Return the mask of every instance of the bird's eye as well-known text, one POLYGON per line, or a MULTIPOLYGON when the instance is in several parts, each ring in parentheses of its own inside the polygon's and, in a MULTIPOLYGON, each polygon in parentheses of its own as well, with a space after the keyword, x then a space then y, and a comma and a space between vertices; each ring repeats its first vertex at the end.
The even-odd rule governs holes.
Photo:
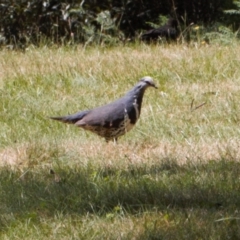
POLYGON ((149 85, 153 85, 148 81, 145 82, 149 85))

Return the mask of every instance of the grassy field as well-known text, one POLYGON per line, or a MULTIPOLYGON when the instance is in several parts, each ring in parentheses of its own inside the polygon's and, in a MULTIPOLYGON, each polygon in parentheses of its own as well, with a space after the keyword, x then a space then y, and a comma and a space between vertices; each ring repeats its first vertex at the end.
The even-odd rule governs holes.
POLYGON ((111 48, 92 47, 85 49, 81 47, 50 49, 46 48, 36 49, 30 47, 25 53, 5 51, 0 51, 0 235, 0 239, 212 239, 240 239, 240 69, 240 44, 235 42, 230 45, 220 45, 216 44, 203 46, 172 45, 168 46, 160 45, 150 46, 144 45, 122 46, 111 48), (131 132, 120 138, 118 144, 108 143, 94 134, 75 127, 50 120, 47 116, 55 116, 73 113, 79 110, 89 109, 109 102, 123 95, 142 77, 148 75, 152 76, 160 89, 148 89, 144 97, 143 106, 140 120, 131 132))

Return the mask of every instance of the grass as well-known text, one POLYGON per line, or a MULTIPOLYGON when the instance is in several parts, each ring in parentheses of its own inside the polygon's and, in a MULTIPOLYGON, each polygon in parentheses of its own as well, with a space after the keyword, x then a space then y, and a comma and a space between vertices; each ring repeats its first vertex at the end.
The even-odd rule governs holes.
POLYGON ((39 49, 29 48, 25 53, 4 51, 0 51, 0 158, 0 239, 193 239, 238 239, 240 235, 239 219, 240 185, 239 177, 240 167, 239 133, 240 103, 239 87, 240 81, 240 58, 237 53, 240 49, 240 44, 236 42, 231 45, 185 46, 187 45, 155 46, 139 45, 109 48, 101 48, 93 47, 85 49, 80 47, 52 49, 43 48, 39 49), (146 75, 153 76, 160 90, 148 89, 145 95, 140 120, 131 132, 120 138, 118 144, 111 143, 107 144, 97 136, 74 127, 49 120, 48 116, 62 115, 101 105, 121 96, 136 83, 139 78, 146 75))

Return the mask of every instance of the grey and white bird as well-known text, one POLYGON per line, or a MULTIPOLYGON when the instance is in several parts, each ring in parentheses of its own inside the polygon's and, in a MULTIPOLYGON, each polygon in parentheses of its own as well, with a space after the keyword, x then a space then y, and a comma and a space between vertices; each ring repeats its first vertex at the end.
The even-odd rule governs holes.
POLYGON ((128 92, 123 97, 116 100, 108 104, 95 108, 91 110, 86 110, 78 112, 74 114, 60 117, 50 117, 51 119, 60 121, 66 123, 73 124, 86 130, 88 130, 104 138, 107 142, 111 140, 117 141, 118 137, 122 136, 127 132, 131 130, 136 123, 139 118, 141 110, 143 96, 145 91, 148 87, 152 87, 157 88, 152 78, 148 76, 145 76, 128 92))

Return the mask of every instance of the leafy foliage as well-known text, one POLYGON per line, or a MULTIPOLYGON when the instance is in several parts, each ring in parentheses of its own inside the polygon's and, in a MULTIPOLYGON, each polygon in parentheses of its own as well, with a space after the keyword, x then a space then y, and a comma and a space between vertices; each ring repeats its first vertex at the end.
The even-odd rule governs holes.
MULTIPOLYGON (((120 1, 114 0, 105 0, 97 3, 93 0, 88 1, 82 0, 78 0, 74 1, 70 0, 34 0, 30 1, 26 0, 14 0, 12 1, 2 0, 0 6, 0 13, 2 17, 0 20, 0 42, 3 44, 9 44, 23 46, 30 44, 40 44, 44 39, 49 43, 65 44, 68 43, 77 43, 81 42, 88 43, 94 42, 99 43, 105 42, 110 43, 114 37, 118 41, 124 41, 128 38, 134 38, 138 32, 144 29, 149 29, 149 22, 153 24, 159 23, 159 15, 176 17, 179 21, 188 25, 193 22, 196 23, 200 22, 206 24, 213 23, 216 19, 220 19, 224 14, 220 9, 234 9, 239 2, 226 0, 222 1, 220 0, 202 1, 196 0, 193 1, 187 0, 182 1, 178 0, 163 0, 159 1, 153 0, 139 2, 131 0, 124 0, 120 1)), ((228 13, 238 13, 238 10, 228 10, 228 13)))
POLYGON ((225 10, 224 12, 228 14, 233 14, 240 15, 240 1, 234 1, 234 5, 238 8, 237 9, 233 9, 225 10))

